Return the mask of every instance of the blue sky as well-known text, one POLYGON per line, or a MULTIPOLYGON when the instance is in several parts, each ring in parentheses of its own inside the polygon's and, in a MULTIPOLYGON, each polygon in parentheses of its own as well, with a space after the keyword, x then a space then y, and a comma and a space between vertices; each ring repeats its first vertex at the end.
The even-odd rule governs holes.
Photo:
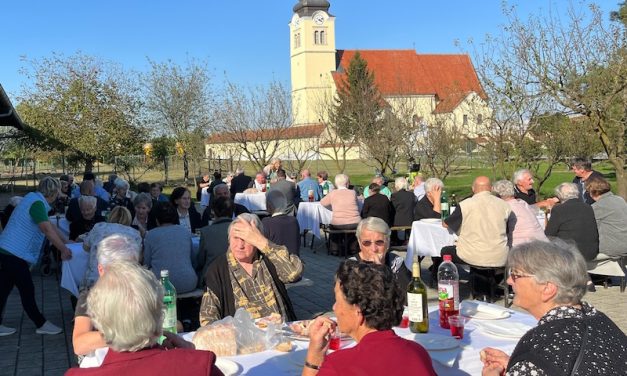
MULTIPOLYGON (((58 52, 69 56, 77 51, 119 63, 126 69, 145 71, 148 67, 147 58, 158 61, 170 59, 183 64, 188 56, 207 60, 218 87, 225 74, 233 81, 244 85, 266 84, 274 78, 289 85, 290 72, 289 57, 289 23, 296 0, 236 1, 197 0, 161 1, 137 1, 125 0, 94 1, 82 0, 50 1, 6 1, 2 6, 2 32, 0 36, 0 82, 12 98, 20 95, 22 86, 31 84, 19 71, 24 64, 20 57, 39 58, 58 52)), ((444 0, 438 1, 404 0, 376 1, 370 0, 331 0, 330 13, 336 16, 336 49, 415 49, 420 53, 459 53, 454 40, 465 41, 470 38, 480 42, 487 33, 495 34, 505 21, 501 11, 502 0, 444 0)), ((530 13, 554 11, 563 15, 571 2, 576 7, 582 6, 580 0, 519 0, 507 2, 518 7, 518 12, 523 18, 530 13)), ((617 9, 619 0, 602 0, 597 2, 605 13, 617 9)))

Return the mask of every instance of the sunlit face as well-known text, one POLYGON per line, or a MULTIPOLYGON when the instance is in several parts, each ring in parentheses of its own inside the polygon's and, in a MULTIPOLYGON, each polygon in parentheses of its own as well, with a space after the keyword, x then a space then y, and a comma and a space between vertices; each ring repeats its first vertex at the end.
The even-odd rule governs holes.
POLYGON ((533 185, 534 181, 530 173, 524 173, 518 183, 519 186, 522 190, 527 191, 533 188, 533 185))
POLYGON ((189 209, 191 205, 191 196, 189 191, 185 191, 181 197, 182 198, 177 199, 176 202, 177 206, 183 209, 189 209))
POLYGON ((282 161, 278 160, 273 163, 273 166, 276 171, 277 170, 281 168, 281 162, 282 161))
POLYGON ((87 220, 90 220, 94 218, 96 211, 96 206, 84 205, 80 205, 80 211, 83 218, 87 220))
POLYGON ((388 248, 388 241, 384 234, 366 229, 361 230, 359 245, 360 245, 360 255, 363 260, 372 262, 383 265, 388 248))
POLYGON ((145 220, 147 217, 150 210, 148 206, 147 205, 143 203, 139 203, 139 204, 135 206, 135 214, 137 218, 141 220, 145 220))
POLYGON ((515 269, 508 275, 507 282, 512 288, 514 292, 514 297, 513 304, 514 304, 528 311, 532 310, 537 305, 541 303, 541 289, 543 285, 538 283, 535 278, 527 273, 515 269))
POLYGON ((228 187, 224 186, 220 186, 216 191, 215 196, 216 194, 216 199, 221 197, 225 198, 229 198, 230 196, 229 190, 228 187))
POLYGON ((154 199, 158 199, 158 198, 161 193, 161 191, 159 187, 152 187, 150 190, 150 194, 154 199))
POLYGON ((256 251, 255 247, 244 240, 238 237, 232 235, 233 230, 231 230, 229 234, 229 247, 235 259, 240 262, 248 263, 252 263, 256 251))
POLYGON ((266 183, 266 179, 264 175, 260 174, 257 174, 256 176, 256 180, 258 184, 264 184, 266 183))
POLYGON ((584 177, 585 170, 580 168, 576 166, 572 166, 571 170, 572 170, 577 177, 584 177))
POLYGON ((334 288, 335 302, 333 306, 333 309, 340 332, 351 335, 359 325, 359 308, 356 306, 349 303, 341 289, 338 281, 336 281, 334 288))

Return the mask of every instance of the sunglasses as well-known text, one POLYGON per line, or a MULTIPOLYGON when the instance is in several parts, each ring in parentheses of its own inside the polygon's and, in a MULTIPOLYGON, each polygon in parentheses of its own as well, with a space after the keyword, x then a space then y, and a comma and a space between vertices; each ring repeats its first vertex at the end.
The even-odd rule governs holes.
POLYGON ((365 247, 370 247, 373 243, 377 246, 382 247, 380 246, 385 246, 386 243, 385 240, 377 240, 373 242, 374 241, 367 240, 365 240, 360 243, 365 247))
POLYGON ((509 269, 508 270, 508 274, 514 283, 520 278, 524 278, 535 277, 535 275, 531 274, 526 274, 518 273, 514 272, 511 268, 509 269))

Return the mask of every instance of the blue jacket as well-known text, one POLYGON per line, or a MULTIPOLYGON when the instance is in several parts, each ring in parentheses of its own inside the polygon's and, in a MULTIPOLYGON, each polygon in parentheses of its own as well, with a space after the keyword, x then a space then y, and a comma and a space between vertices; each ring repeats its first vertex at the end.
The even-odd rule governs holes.
POLYGON ((320 201, 320 191, 321 189, 318 183, 313 178, 308 177, 297 183, 298 188, 301 201, 305 202, 309 201, 308 194, 308 190, 313 190, 314 194, 314 201, 320 201))

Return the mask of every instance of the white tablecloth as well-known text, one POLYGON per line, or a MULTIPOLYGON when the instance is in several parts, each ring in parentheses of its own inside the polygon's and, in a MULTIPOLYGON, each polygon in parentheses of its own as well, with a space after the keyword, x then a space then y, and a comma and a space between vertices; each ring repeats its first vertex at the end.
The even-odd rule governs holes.
MULTIPOLYGON (((88 266, 89 258, 89 253, 83 250, 83 243, 71 243, 66 245, 72 252, 72 258, 62 262, 62 277, 60 285, 78 298, 80 285, 88 266)), ((192 257, 196 258, 198 251, 200 238, 197 236, 192 236, 192 257)))
POLYGON ((307 230, 313 233, 316 237, 320 238, 320 224, 328 224, 331 222, 332 212, 324 207, 318 202, 300 202, 297 213, 297 218, 301 231, 307 230))
POLYGON ((62 261, 62 277, 60 285, 78 298, 80 284, 87 268, 90 254, 83 249, 83 243, 71 243, 65 245, 72 251, 72 258, 69 260, 62 261))
POLYGON ((420 221, 413 221, 410 238, 408 244, 407 253, 405 262, 407 267, 411 268, 414 255, 423 256, 433 256, 440 257, 441 247, 454 245, 456 235, 448 229, 443 227, 441 223, 428 223, 420 221))
POLYGON ((53 216, 49 217, 49 221, 57 226, 62 233, 67 237, 69 237, 69 230, 70 224, 68 220, 66 219, 64 215, 59 215, 61 216, 53 216))
POLYGON ((245 206, 250 212, 259 211, 266 211, 266 200, 265 193, 261 192, 259 193, 250 194, 246 193, 238 193, 235 195, 234 202, 241 205, 245 206))
MULTIPOLYGON (((441 376, 456 375, 480 375, 483 365, 480 360, 480 351, 486 347, 493 347, 511 353, 519 340, 491 336, 483 332, 481 328, 471 320, 466 324, 464 338, 460 342, 460 347, 452 350, 430 351, 436 373, 441 376), (451 366, 445 365, 439 362, 448 362, 451 366)), ((308 342, 302 341, 292 341, 296 348, 291 352, 285 353, 272 350, 246 355, 235 356, 226 358, 236 362, 240 367, 239 375, 266 375, 270 376, 281 375, 300 375, 301 373, 307 350, 308 342)), ((510 318, 499 320, 486 320, 505 326, 512 323, 521 323, 531 326, 536 326, 536 320, 530 315, 518 312, 514 312, 510 318)), ((437 306, 430 306, 430 328, 429 333, 450 336, 450 330, 439 328, 437 306)), ((106 349, 98 349, 96 355, 88 356, 81 364, 82 368, 98 366, 106 354, 106 349)), ((413 334, 407 329, 394 328, 395 332, 401 336, 409 336, 413 334)), ((187 339, 191 339, 193 333, 189 333, 182 336, 187 339)), ((343 342, 342 347, 352 346, 354 343, 343 342)))

